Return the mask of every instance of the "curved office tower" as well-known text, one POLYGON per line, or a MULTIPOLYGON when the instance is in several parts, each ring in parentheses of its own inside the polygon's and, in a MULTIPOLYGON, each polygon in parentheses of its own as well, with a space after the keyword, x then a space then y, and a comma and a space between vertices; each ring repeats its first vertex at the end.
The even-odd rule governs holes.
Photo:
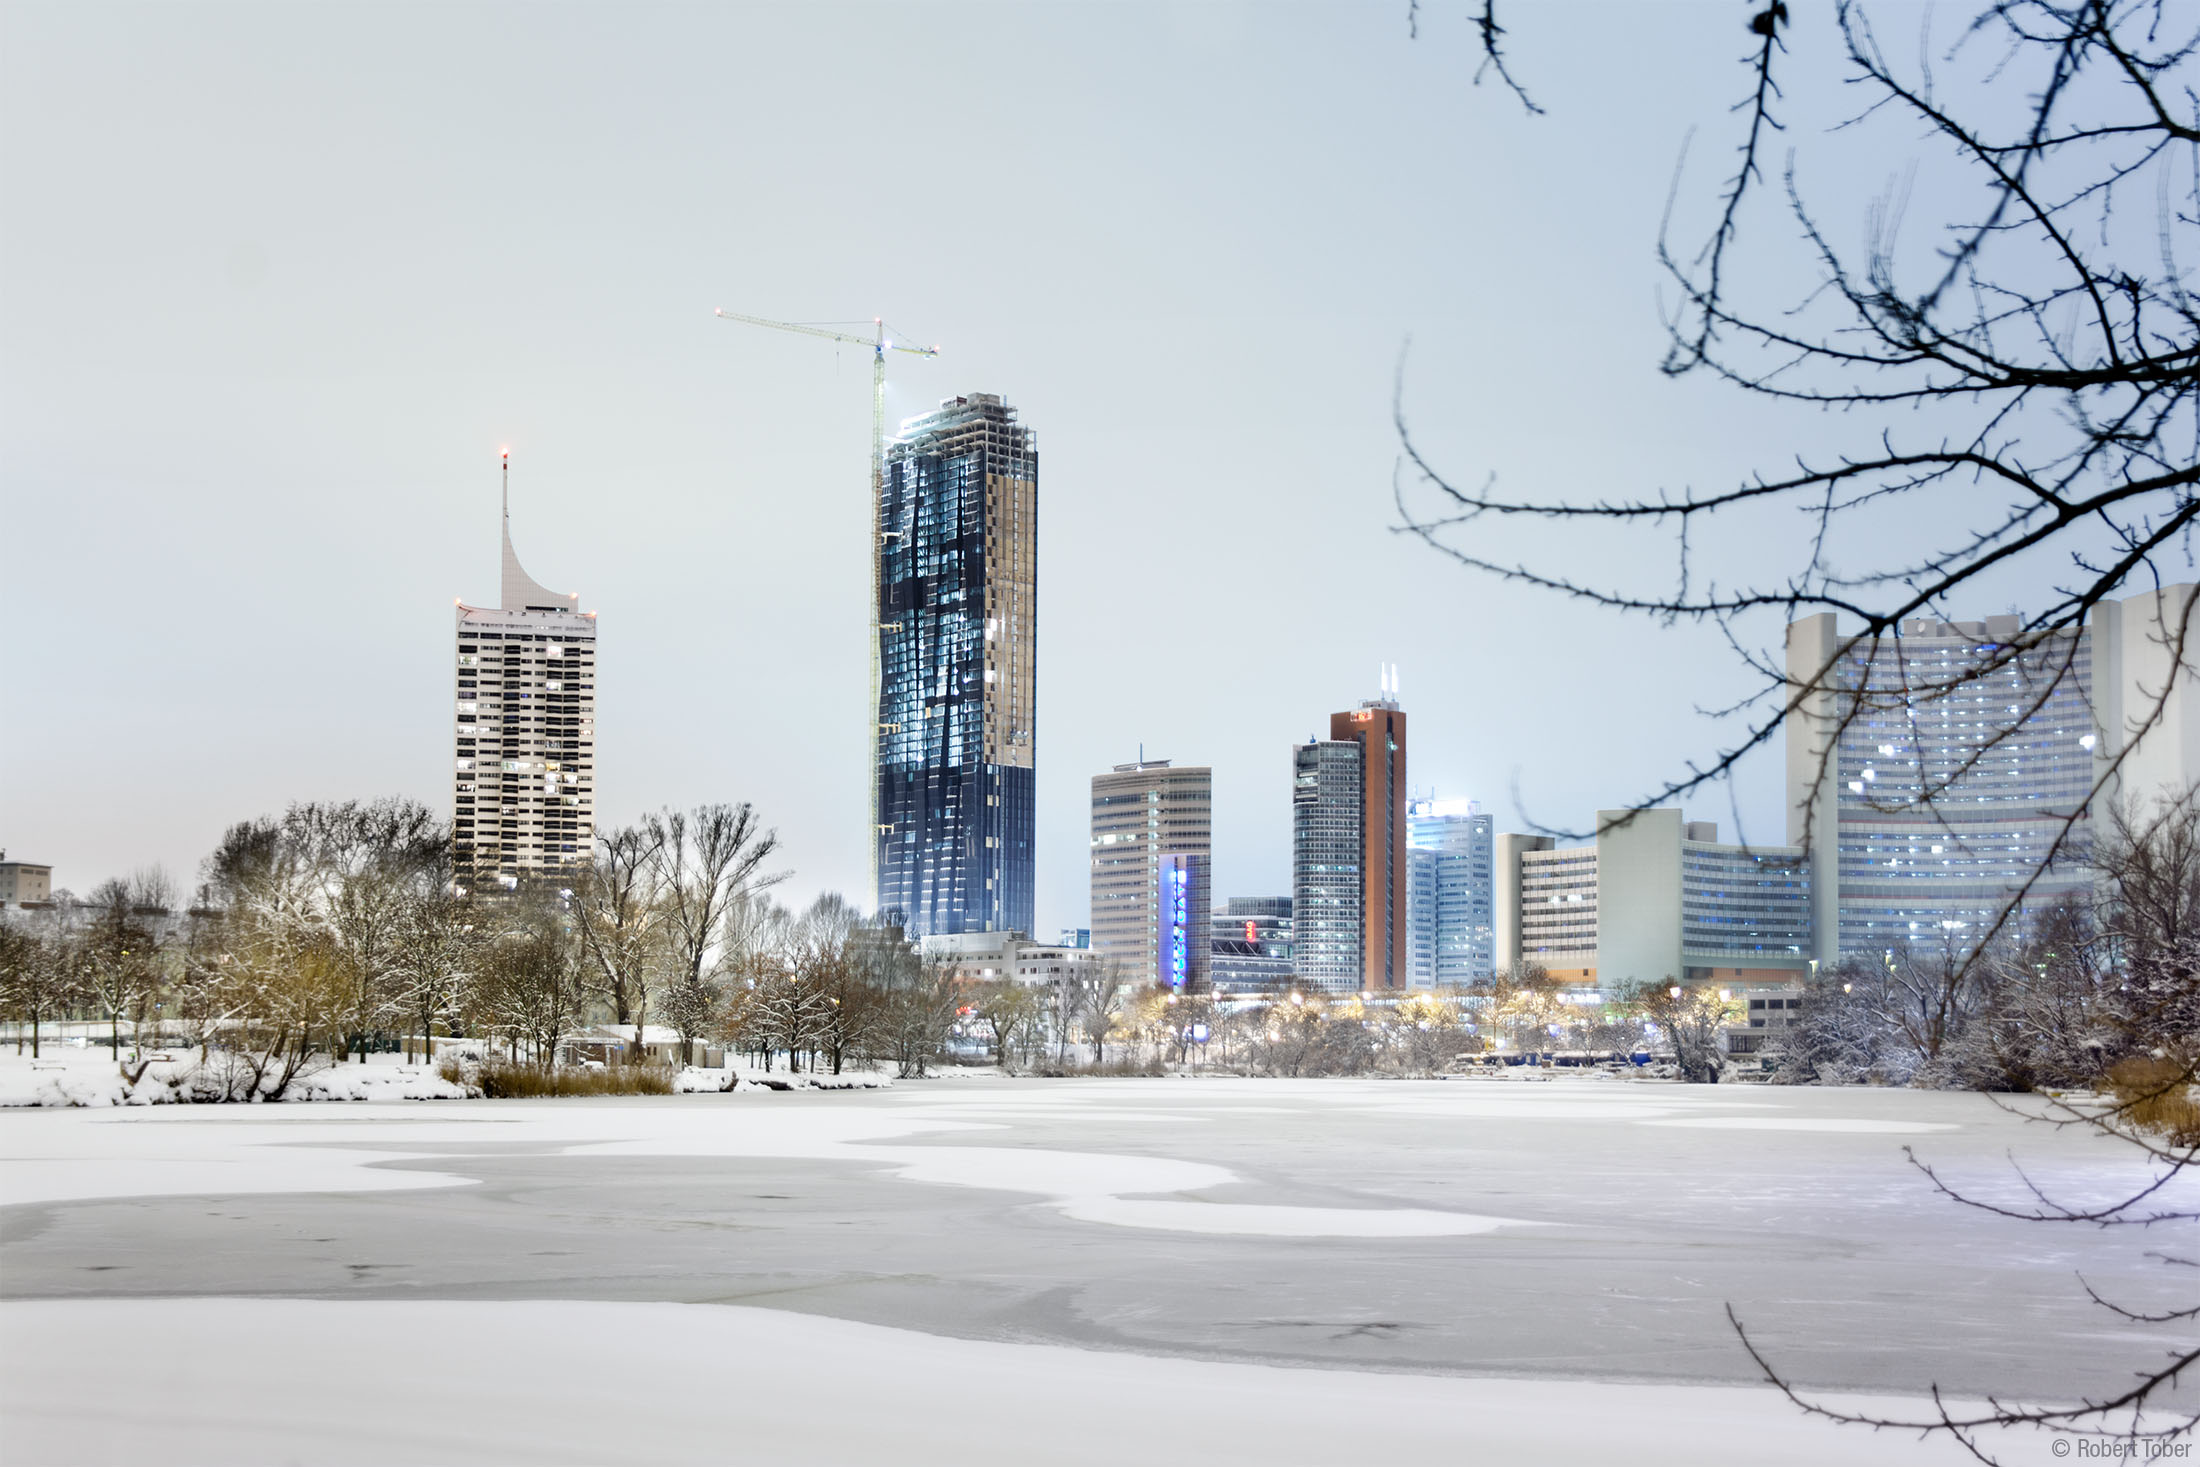
POLYGON ((911 937, 1001 930, 1031 934, 1034 892, 1034 684, 1037 438, 997 395, 979 393, 947 400, 935 411, 906 421, 886 455, 880 514, 877 907, 899 915, 911 937))
POLYGON ((1997 927, 2013 903, 2017 929, 2059 897, 2091 891, 2090 846, 2110 804, 2121 799, 2142 815, 2159 798, 2183 794, 2200 775, 2200 654, 2186 648, 2195 586, 2183 583, 2096 605, 2086 625, 2035 635, 2016 614, 1956 622, 1913 617, 1876 643, 1841 636, 1832 612, 1799 619, 1788 627, 1788 670, 1799 701, 1787 728, 1788 841, 1807 848, 1813 867, 1813 956, 1826 963, 1853 956, 1879 960, 1899 950, 1967 950, 1997 927))

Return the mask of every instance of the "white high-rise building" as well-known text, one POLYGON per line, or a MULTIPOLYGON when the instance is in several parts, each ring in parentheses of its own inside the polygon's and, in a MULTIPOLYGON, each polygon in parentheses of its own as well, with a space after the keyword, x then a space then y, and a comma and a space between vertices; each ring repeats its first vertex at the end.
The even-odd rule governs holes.
POLYGON ((1091 931, 1094 950, 1117 963, 1124 979, 1134 985, 1160 984, 1175 990, 1194 990, 1205 986, 1211 949, 1209 868, 1212 844, 1212 771, 1206 767, 1173 767, 1166 759, 1121 765, 1092 778, 1091 865, 1091 931))
POLYGON ((507 459, 503 518, 501 598, 495 609, 456 605, 455 767, 453 821, 454 881, 463 891, 511 890, 525 881, 563 879, 590 862, 593 846, 596 613, 578 611, 578 596, 552 592, 528 576, 517 560, 510 533, 507 459))

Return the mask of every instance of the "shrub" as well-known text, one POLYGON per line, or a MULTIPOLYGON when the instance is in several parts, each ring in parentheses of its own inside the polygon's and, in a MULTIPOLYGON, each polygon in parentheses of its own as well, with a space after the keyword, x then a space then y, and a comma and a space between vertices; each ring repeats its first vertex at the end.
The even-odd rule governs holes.
POLYGON ((475 1061, 452 1057, 439 1063, 439 1072, 453 1083, 477 1089, 482 1096, 489 1099, 627 1095, 667 1095, 675 1092, 675 1072, 669 1066, 653 1063, 618 1066, 599 1069, 573 1066, 549 1068, 497 1058, 475 1061))
POLYGON ((2120 1104, 2124 1118, 2136 1128, 2165 1135, 2174 1146, 2189 1147, 2200 1143, 2200 1103, 2195 1100, 2192 1066, 2159 1054, 2125 1059, 2109 1070, 2104 1082, 2120 1104))

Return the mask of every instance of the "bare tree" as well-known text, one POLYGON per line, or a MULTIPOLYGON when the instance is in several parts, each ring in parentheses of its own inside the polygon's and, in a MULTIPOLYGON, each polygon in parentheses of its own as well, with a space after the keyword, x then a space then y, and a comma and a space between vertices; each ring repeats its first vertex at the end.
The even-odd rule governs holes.
POLYGON ((1621 989, 1616 996, 1619 1003, 1648 1019, 1672 1047, 1679 1078, 1688 1083, 1717 1083, 1725 1065, 1724 1028, 1733 1016, 1730 1001, 1720 992, 1703 986, 1678 984, 1669 980, 1662 983, 1640 983, 1621 989))
POLYGON ((483 1031, 501 1036, 513 1058, 547 1069, 555 1066, 561 1041, 577 1025, 589 995, 586 962, 581 944, 563 905, 546 890, 525 890, 518 902, 497 907, 498 921, 479 960, 477 979, 466 988, 469 1021, 483 1031))
MULTIPOLYGON (((2200 205, 2200 38, 2190 12, 2158 0, 1980 0, 1954 32, 1936 41, 1929 11, 1889 7, 1919 40, 1890 48, 1861 0, 1838 0, 1821 50, 1798 55, 1783 0, 1751 6, 1734 165, 1710 199, 1699 249, 1671 243, 1687 198, 1678 188, 1659 256, 1675 293, 1664 372, 1709 375, 1750 399, 1833 409, 1855 432, 1847 446, 1705 490, 1642 489, 1596 500, 1463 483, 1420 453, 1400 404, 1402 528, 1470 570, 1626 615, 1709 626, 1737 652, 1753 693, 1727 707, 1721 746, 1637 802, 1667 805, 1726 778, 1800 716, 1897 720, 2011 674, 2025 692, 1951 758, 1870 795, 1877 813, 1933 819, 2057 697, 2086 696, 2078 633, 2111 597, 2158 589, 2188 576, 2200 491, 2200 302, 2186 285, 2200 205), (1945 620, 2011 572, 2050 588, 2009 634, 1943 668, 1905 657, 1902 624, 1913 616, 1945 620), (1931 189, 1889 184, 1856 249, 1811 201, 1818 156, 1845 147, 1875 159, 1930 153, 1931 189), (1646 534, 1670 546, 1670 579, 1590 581, 1572 573, 1583 538, 1604 529, 1638 552, 1646 534), (1805 64, 1830 65, 1852 99, 1837 125, 1812 138, 1791 133, 1781 78, 1805 64), (1784 624, 1823 611, 1851 624, 1824 665, 1797 673, 1784 660, 1784 624), (1567 565, 1506 550, 1506 526, 1564 528, 1567 565), (1785 260, 1761 247, 1765 203, 1787 215, 1799 253, 1785 260), (1714 527, 1747 528, 1745 560, 1718 560, 1714 527), (1737 269, 1744 243, 1758 247, 1752 270, 1737 269), (1784 136, 1792 151, 1775 169, 1771 149, 1784 136)), ((2085 847, 2135 745, 2159 728, 2192 667, 2193 599, 2156 597, 2153 633, 2172 672, 2125 714, 2043 856, 1960 951, 1889 964, 1888 992, 1902 991, 1909 1043, 1941 1056, 1957 1034, 1995 1040, 1974 1003, 2054 993, 2007 966, 2037 935, 2016 931, 2043 872, 2096 859, 2085 847)), ((2190 1433, 2197 1418, 2168 1399, 2195 1352, 2071 1408, 1938 1409, 1913 1422, 1862 1418, 1804 1399, 1751 1347, 1770 1379, 1818 1414, 1946 1432, 1983 1457, 1980 1432, 2009 1424, 2140 1440, 2190 1433)), ((2121 1063, 2135 1099, 2063 1119, 2101 1126, 2166 1169, 2145 1198, 2195 1159, 2190 1145, 2144 1118, 2192 1093, 2193 1054, 2174 1042, 2121 1063)), ((2145 1006, 2162 1016, 2185 1011, 2195 988, 2183 927, 2164 949, 2114 955, 2119 981, 2152 989, 2145 1006)), ((2137 1200, 2107 1212, 2046 1204, 2026 1215, 2062 1221, 2159 1223, 2171 1215, 2137 1200)), ((1502 55, 1494 0, 1479 22, 1484 65, 1528 101, 1502 55)), ((1822 779, 1836 744, 1822 730, 1816 742, 1822 779)))
POLYGON ((637 1051, 648 1010, 652 983, 671 936, 663 851, 667 833, 646 823, 599 834, 593 858, 574 888, 573 908, 593 990, 610 1006, 616 1023, 634 1026, 637 1051))
POLYGON ((790 964, 816 1022, 811 1026, 814 1048, 835 1075, 840 1073, 848 1057, 862 1048, 875 1015, 875 999, 864 973, 863 923, 859 913, 836 893, 822 893, 791 929, 790 964))
MULTIPOLYGON (((40 1056, 41 1023, 69 1012, 82 1001, 84 993, 78 951, 50 912, 38 925, 0 924, 0 996, 20 1026, 27 1025, 31 1056, 40 1056)), ((16 1046, 20 1053, 24 1036, 19 1026, 16 1046)))
POLYGON ((777 831, 765 829, 749 803, 705 804, 688 813, 666 811, 643 822, 663 869, 663 898, 668 924, 669 970, 674 982, 696 983, 708 976, 721 948, 728 913, 740 899, 778 884, 785 876, 760 871, 778 847, 777 831))
POLYGON ((876 1041, 879 1053, 895 1065, 898 1077, 921 1078, 939 1057, 958 1017, 965 996, 949 964, 921 959, 899 940, 897 929, 894 940, 879 942, 872 948, 872 975, 882 994, 876 1041))
POLYGON ((421 1063, 433 1063, 434 1027, 439 1016, 447 1020, 465 1008, 464 986, 474 973, 485 935, 477 923, 481 913, 440 880, 417 880, 402 890, 390 961, 395 983, 395 1005, 407 1020, 407 1058, 412 1053, 411 1032, 418 1032, 421 1063))
POLYGON ((340 964, 343 992, 341 1050, 364 1063, 370 1036, 410 1011, 404 978, 404 933, 416 894, 443 886, 448 865, 448 835, 441 823, 417 800, 386 799, 369 803, 294 806, 285 816, 286 833, 306 852, 321 890, 320 906, 340 964))
MULTIPOLYGON (((1930 812, 2057 696, 2084 692, 2076 631, 2113 595, 2156 587, 2185 573, 2200 487, 2200 313, 2178 254, 2200 216, 2200 141, 2193 25, 2158 0, 1993 0, 1935 53, 1929 30, 1906 67, 1882 42, 1866 5, 1839 0, 1823 56, 1858 99, 1836 127, 1788 156, 1783 199, 1766 196, 1771 147, 1785 129, 1778 75, 1793 64, 1787 6, 1766 2, 1751 19, 1735 166, 1717 193, 1701 249, 1660 248, 1676 296, 1663 371, 1707 374, 1758 400, 1836 408, 1857 432, 1846 450, 1708 490, 1656 490, 1591 500, 1503 492, 1493 478, 1469 488, 1421 456, 1400 406, 1402 527, 1468 569, 1624 614, 1709 625, 1739 653, 1756 691, 1724 710, 1736 723, 1720 749, 1648 793, 1638 808, 1673 802, 1721 780, 1829 692, 1842 718, 1895 717, 2017 669, 2028 693, 1964 758, 1873 795, 1889 812, 1930 812), (1805 192, 1818 153, 1845 148, 1906 153, 1921 145, 1945 168, 1928 196, 1891 184, 1860 250, 1838 246, 1805 192), (2010 570, 2036 574, 2055 590, 1991 648, 1947 670, 1905 660, 1899 633, 1906 618, 1944 618, 2010 570), (1667 537, 1671 580, 1592 582, 1503 548, 1506 526, 1562 526, 1571 562, 1582 536, 1608 529, 1639 556, 1643 536, 1667 537), (1797 678, 1784 663, 1784 624, 1820 611, 1854 623, 1824 667, 1797 678), (1784 204, 1800 253, 1734 268, 1764 205, 1784 204), (1748 529, 1735 564, 1716 559, 1713 525, 1748 529), (1745 279, 1771 295, 1736 296, 1745 279)), ((2085 812, 2118 782, 2128 749, 2161 721, 2171 686, 2131 713, 2046 861, 2082 860, 2085 812)), ((2169 600, 2158 632, 2182 678, 2193 605, 2169 600)), ((1488 63, 1502 68, 1493 9, 1481 35, 1488 63)))
POLYGON ((1115 1031, 1119 1022, 1125 987, 1120 963, 1112 957, 1103 958, 1087 979, 1078 1000, 1079 1022, 1086 1040, 1092 1049, 1092 1062, 1096 1067, 1104 1064, 1106 1043, 1115 1031))
POLYGON ((89 920, 73 935, 79 950, 77 960, 84 995, 109 1023, 111 1056, 121 1065, 119 1033, 122 1016, 134 1013, 148 1001, 159 980, 160 934, 156 919, 166 913, 150 903, 159 891, 146 891, 143 884, 111 878, 91 892, 89 920))

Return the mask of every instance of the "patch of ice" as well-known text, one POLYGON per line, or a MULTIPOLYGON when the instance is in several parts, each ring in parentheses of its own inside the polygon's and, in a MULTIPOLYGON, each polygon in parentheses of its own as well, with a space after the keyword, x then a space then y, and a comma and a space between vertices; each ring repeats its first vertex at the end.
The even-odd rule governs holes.
MULTIPOLYGON (((1642 1464, 1775 1461, 1790 1467, 1938 1467, 1972 1460, 1955 1443, 1845 1428, 1804 1415, 1768 1387, 1430 1376, 1170 1358, 1034 1344, 947 1338, 817 1316, 729 1306, 615 1302, 218 1299, 167 1298, 0 1303, 0 1407, 11 1461, 129 1467, 148 1462, 219 1462, 244 1467, 301 1461, 336 1467, 438 1462, 500 1467, 662 1460, 900 1464, 904 1467, 1101 1467, 1126 1461, 1309 1467, 1376 1457, 1403 1462, 1537 1462, 1587 1454, 1642 1464), (969 1399, 975 1381, 985 1386, 985 1429, 942 1429, 942 1403, 969 1399), (1134 1431, 1079 1428, 1141 1404, 1172 1403, 1134 1431), (639 1437, 634 1413, 587 1403, 652 1402, 639 1437), (585 1351, 585 1403, 575 1399, 577 1351, 585 1351)), ((1838 1405, 1892 1415, 1930 1414, 1917 1399, 1833 1397, 1838 1405)))
POLYGON ((1678 1119, 1650 1119, 1639 1122, 1645 1125, 1688 1128, 1870 1134, 1919 1134, 1960 1129, 1956 1124, 1852 1118, 1816 1118, 1785 1116, 1704 1116, 1678 1119))
POLYGON ((1064 1215, 1079 1221, 1194 1233, 1294 1237, 1345 1237, 1396 1238, 1474 1235, 1520 1224, 1517 1220, 1423 1209, 1397 1208, 1353 1209, 1102 1197, 1066 1200, 1055 1204, 1064 1215))

